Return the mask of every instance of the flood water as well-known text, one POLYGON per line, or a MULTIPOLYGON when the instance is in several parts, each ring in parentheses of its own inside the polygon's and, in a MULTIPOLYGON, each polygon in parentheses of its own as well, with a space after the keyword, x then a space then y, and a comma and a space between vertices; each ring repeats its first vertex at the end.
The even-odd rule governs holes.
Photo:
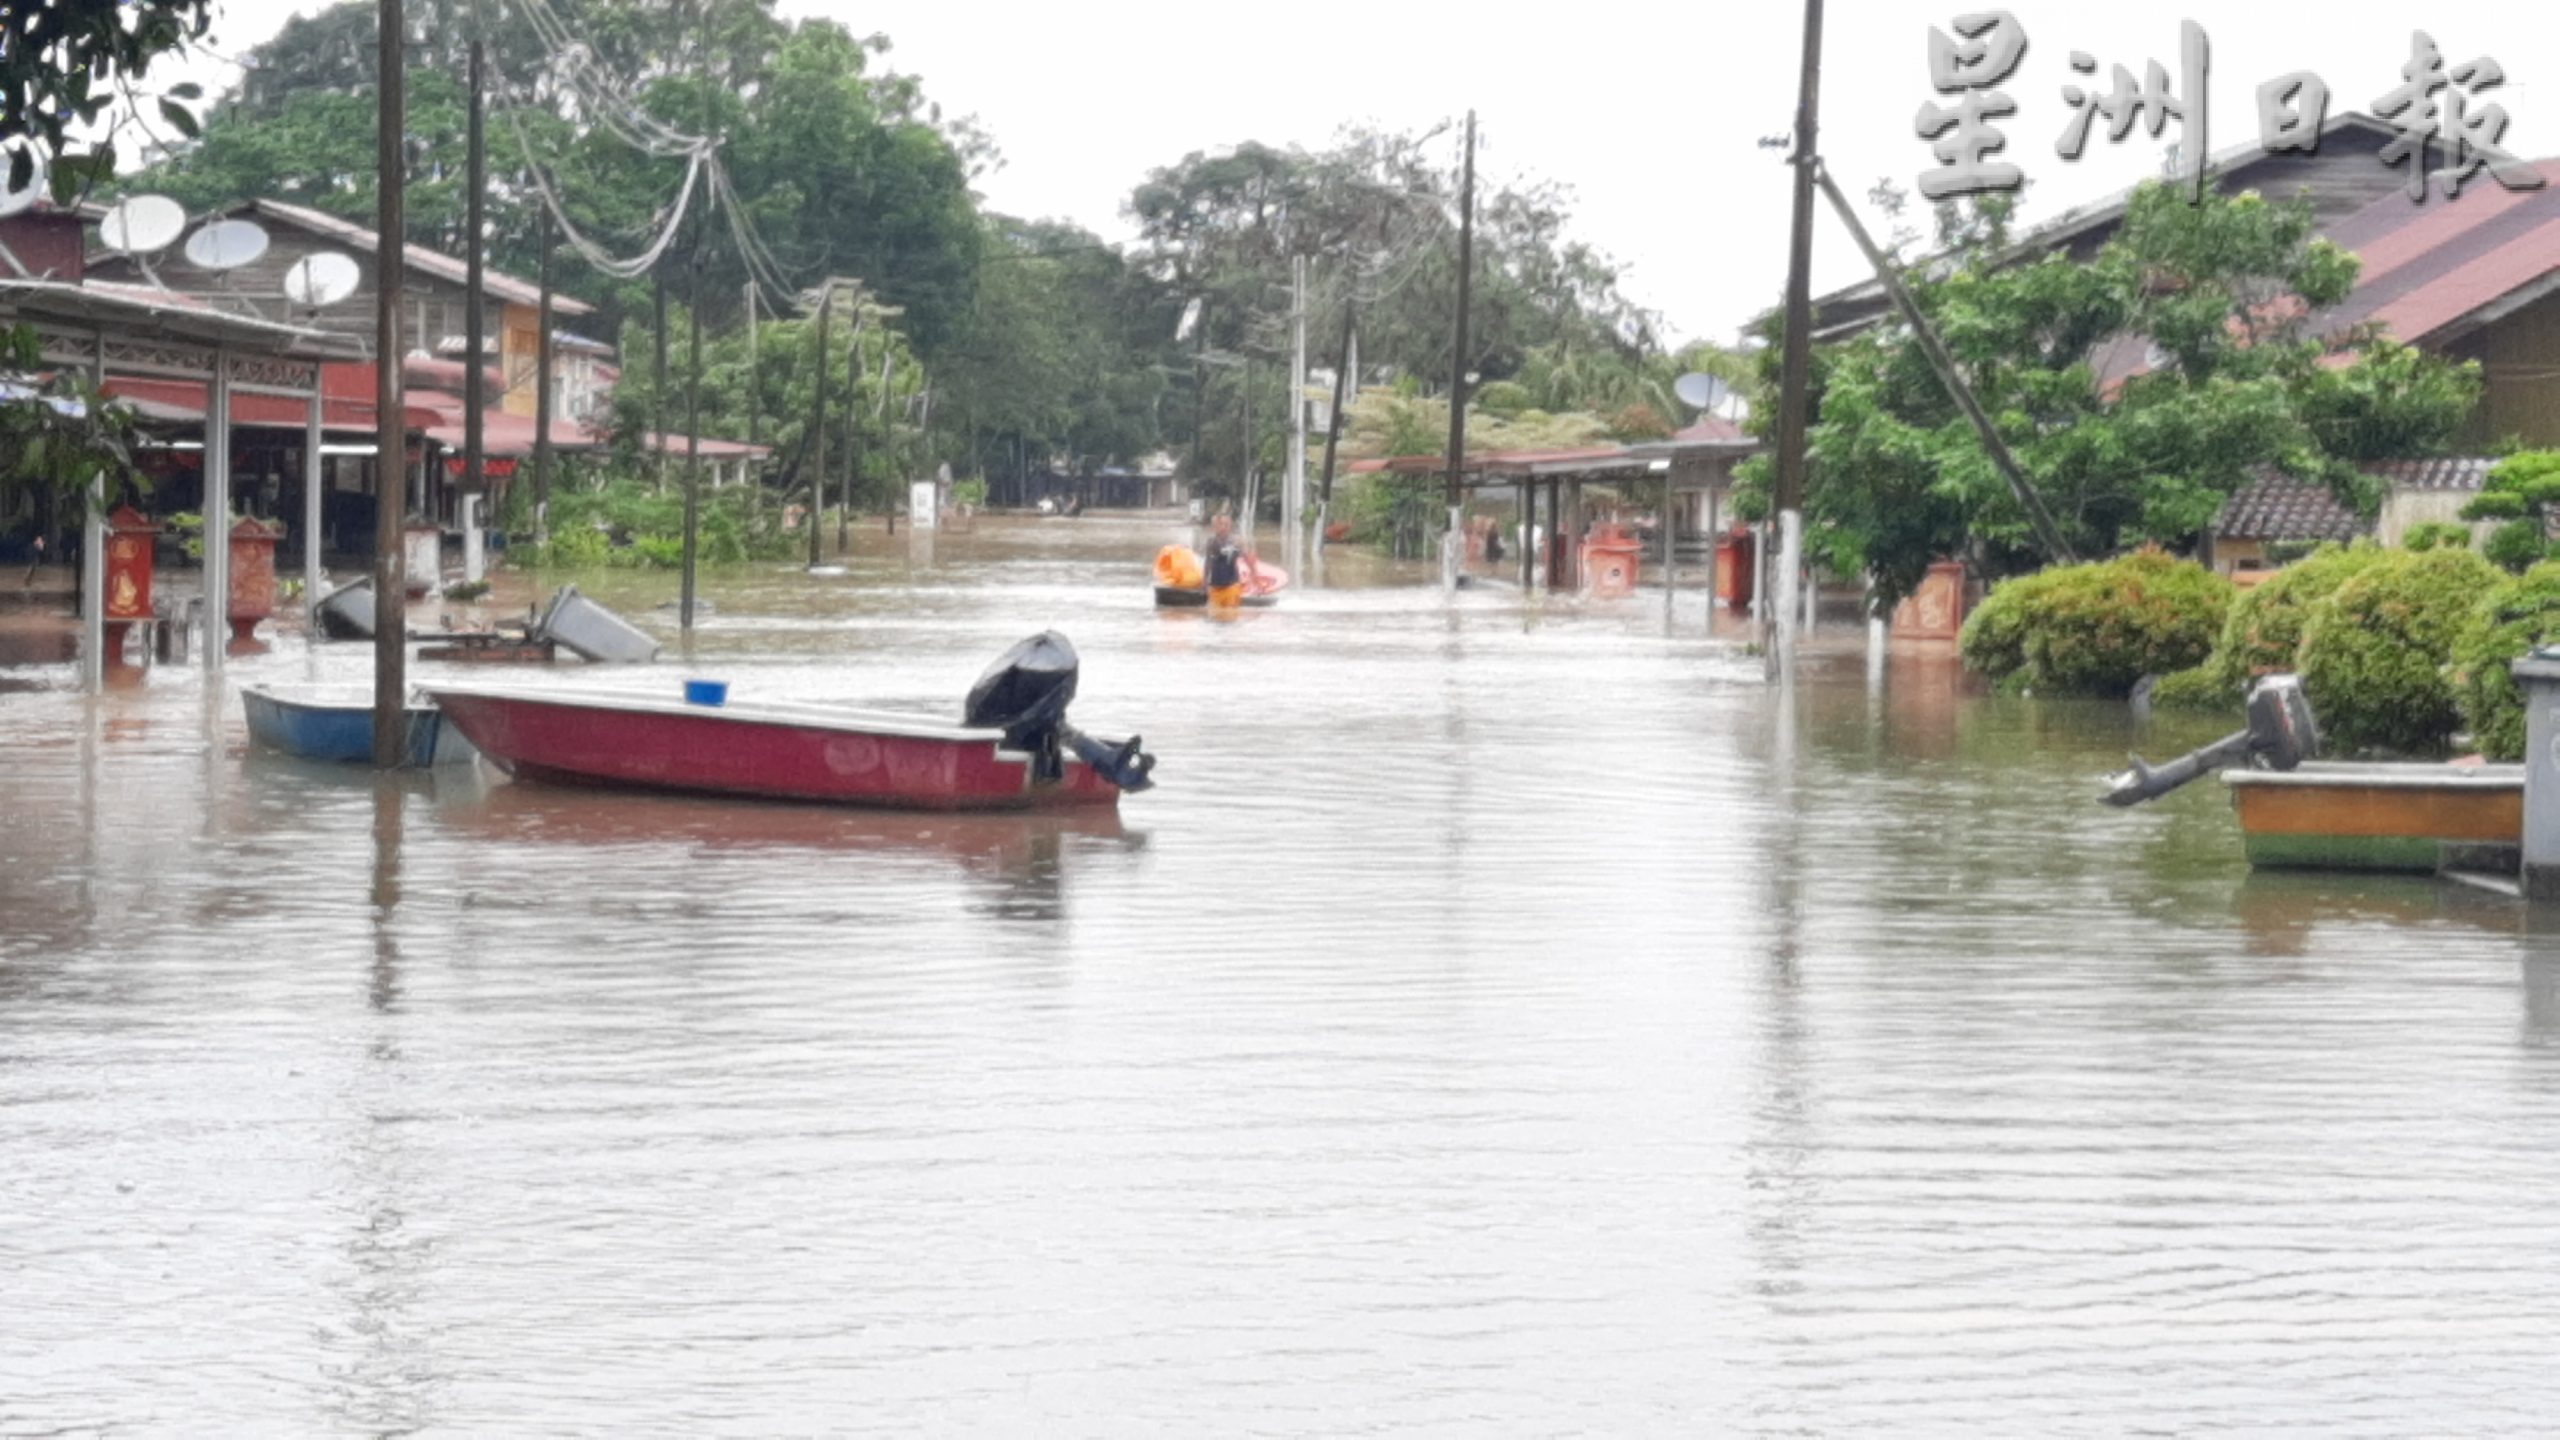
MULTIPOLYGON (((1685 606, 1538 604, 1373 565, 1229 622, 1149 606, 1154 527, 1088 517, 940 537, 930 557, 874 533, 841 578, 768 568, 714 575, 692 657, 673 649, 671 578, 605 574, 584 584, 671 639, 650 684, 723 677, 733 696, 878 701, 945 711, 1012 639, 1054 625, 1084 653, 1080 723, 1146 735, 1161 784, 1107 820, 917 818, 544 789, 487 775, 386 780, 249 752, 235 697, 165 667, 141 691, 85 701, 61 665, 0 681, 0 1434, 1146 1434, 2547 1433, 2560 1400, 2560 951, 2509 902, 2424 881, 2251 876, 2219 786, 2128 814, 2092 802, 2126 748, 2184 749, 2194 727, 2139 730, 2120 709, 1970 698, 1945 662, 1820 660, 1790 697, 1685 606)), ((370 651, 291 636, 227 680, 361 679, 370 651)), ((550 683, 631 684, 635 675, 562 666, 550 683)))

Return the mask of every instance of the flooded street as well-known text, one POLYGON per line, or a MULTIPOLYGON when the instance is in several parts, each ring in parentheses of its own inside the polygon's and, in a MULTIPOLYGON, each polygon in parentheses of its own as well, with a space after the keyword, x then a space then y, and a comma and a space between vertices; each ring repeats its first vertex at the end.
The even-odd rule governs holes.
MULTIPOLYGON (((713 574, 692 656, 675 648, 672 575, 598 574, 581 585, 669 640, 652 671, 559 668, 548 684, 731 682, 733 697, 879 702, 946 713, 1007 643, 1054 625, 1083 651, 1079 724, 1147 739, 1160 785, 1106 818, 915 817, 536 788, 490 774, 387 779, 250 752, 236 699, 181 667, 92 703, 64 665, 0 672, 0 1280, 0 1433, 2043 1434, 2302 1429, 2327 1435, 2546 1434, 2560 1399, 2560 950, 2510 902, 2420 880, 2251 876, 2219 785, 2129 813, 2093 803, 2107 769, 2205 739, 2192 724, 2138 729, 2121 709, 1969 698, 1949 660, 1821 660, 1791 698, 1705 625, 1694 591, 1666 636, 1658 596, 1613 607, 1432 590, 1373 560, 1233 621, 1150 608, 1146 566, 1162 527, 1096 519, 987 523, 924 554, 872 530, 843 577, 767 567, 713 574)), ((227 680, 361 680, 369 646, 308 647, 295 633, 227 680)))

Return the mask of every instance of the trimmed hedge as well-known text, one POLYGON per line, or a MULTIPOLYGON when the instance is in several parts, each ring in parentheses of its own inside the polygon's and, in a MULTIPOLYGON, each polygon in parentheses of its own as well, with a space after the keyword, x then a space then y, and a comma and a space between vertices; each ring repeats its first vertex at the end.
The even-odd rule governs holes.
POLYGON ((2302 629, 2297 666, 2325 737, 2339 750, 2383 748, 2407 752, 2438 752, 2445 749, 2463 719, 2446 669, 2473 610, 2501 578, 2498 569, 2472 550, 2386 551, 2314 608, 2302 629))
POLYGON ((2560 638, 2560 562, 2546 562, 2500 584, 2474 608, 2454 650, 2452 678, 2462 714, 2480 751, 2490 759, 2512 761, 2524 757, 2526 711, 2509 666, 2538 646, 2560 638))
POLYGON ((1968 619, 1959 642, 1964 661, 2005 688, 2043 693, 2124 698, 2142 676, 2182 670, 2202 662, 2213 648, 2237 589, 2228 580, 2194 563, 2151 550, 2110 561, 2051 569, 2000 583, 1968 619))
POLYGON ((2250 681, 2263 674, 2294 671, 2304 624, 2314 607, 2348 581, 2392 553, 2370 542, 2360 541, 2351 546, 2326 545, 2241 594, 2229 610, 2210 666, 2218 678, 2234 695, 2244 694, 2250 681))
POLYGON ((2231 683, 2217 666, 2208 662, 2163 676, 2151 692, 2151 703, 2158 709, 2196 711, 2237 715, 2244 709, 2245 687, 2231 683))

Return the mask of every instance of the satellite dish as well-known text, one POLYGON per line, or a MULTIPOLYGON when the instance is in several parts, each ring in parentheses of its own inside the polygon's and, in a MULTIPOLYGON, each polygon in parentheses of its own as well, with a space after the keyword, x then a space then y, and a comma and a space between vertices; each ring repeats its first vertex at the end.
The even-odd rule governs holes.
POLYGON ((177 240, 186 223, 185 211, 175 201, 162 196, 144 195, 127 198, 110 209, 100 222, 100 239, 109 250, 128 255, 152 254, 165 249, 177 240))
POLYGON ((23 188, 12 188, 7 185, 5 156, 0 156, 0 219, 30 210, 45 193, 47 188, 44 166, 38 165, 31 169, 27 185, 23 188))
POLYGON ((1674 383, 1674 393, 1684 403, 1697 410, 1711 410, 1723 404, 1733 393, 1730 387, 1718 377, 1698 372, 1681 375, 1674 383))
POLYGON ((283 277, 283 292, 292 303, 317 308, 335 304, 351 295, 360 283, 360 268, 350 256, 336 252, 316 252, 294 262, 283 277))
POLYGON ((185 258, 198 268, 217 271, 234 269, 255 261, 269 249, 269 236, 263 228, 247 220, 226 219, 207 224, 188 237, 184 250, 185 258))

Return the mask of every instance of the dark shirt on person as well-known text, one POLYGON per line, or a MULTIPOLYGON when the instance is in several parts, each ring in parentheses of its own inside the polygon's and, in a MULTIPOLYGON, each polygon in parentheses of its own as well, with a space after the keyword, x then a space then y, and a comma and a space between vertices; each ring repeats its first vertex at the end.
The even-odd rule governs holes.
POLYGON ((1212 589, 1225 589, 1242 583, 1243 548, 1233 536, 1221 537, 1212 536, 1203 559, 1206 585, 1212 589))

